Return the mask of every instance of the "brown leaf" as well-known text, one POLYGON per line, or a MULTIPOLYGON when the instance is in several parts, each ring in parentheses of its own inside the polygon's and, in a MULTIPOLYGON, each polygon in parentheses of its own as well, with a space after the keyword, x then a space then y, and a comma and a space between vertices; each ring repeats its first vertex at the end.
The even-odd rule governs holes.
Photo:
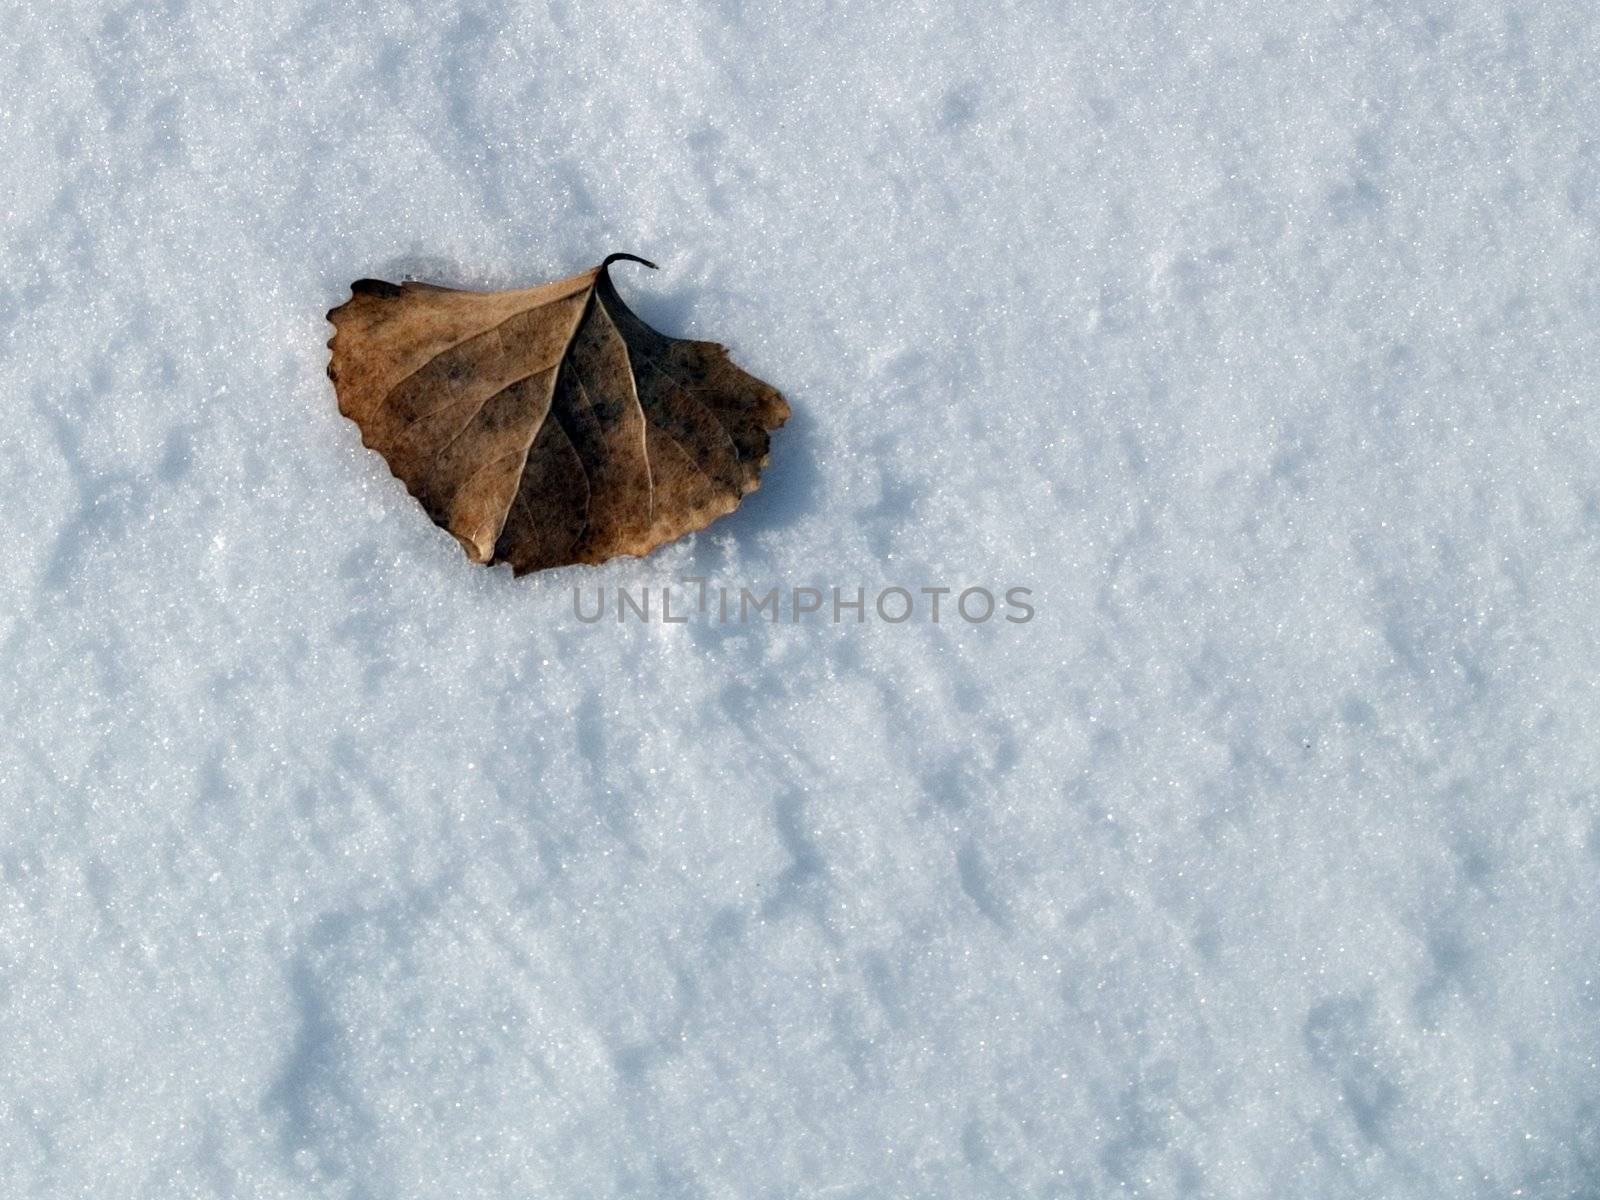
POLYGON ((632 255, 611 255, 599 267, 559 282, 521 291, 478 293, 415 283, 355 282, 350 300, 327 314, 336 329, 329 368, 342 413, 358 423, 364 444, 378 451, 435 522, 455 536, 475 563, 510 562, 516 573, 644 553, 727 514, 757 485, 768 455, 769 436, 790 414, 779 392, 735 366, 720 344, 669 338, 649 327, 624 305, 609 278, 609 264, 632 255))

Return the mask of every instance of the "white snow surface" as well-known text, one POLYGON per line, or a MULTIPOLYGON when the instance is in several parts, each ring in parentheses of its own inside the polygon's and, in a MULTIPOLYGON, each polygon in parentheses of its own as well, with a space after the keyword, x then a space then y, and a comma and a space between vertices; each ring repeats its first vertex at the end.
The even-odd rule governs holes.
POLYGON ((1593 1197, 1600 1193, 1600 417, 1600 29, 1593 4, 1454 0, 751 5, 497 0, 10 0, 0 18, 0 1132, 3 1197, 1593 1197), (663 331, 718 340, 793 403, 762 490, 710 530, 644 558, 526 577, 470 566, 335 409, 323 316, 360 276, 511 288, 574 274, 618 250, 662 264, 614 269, 622 294, 663 331), (1034 620, 579 622, 572 589, 664 587, 692 574, 732 588, 1031 587, 1034 620))

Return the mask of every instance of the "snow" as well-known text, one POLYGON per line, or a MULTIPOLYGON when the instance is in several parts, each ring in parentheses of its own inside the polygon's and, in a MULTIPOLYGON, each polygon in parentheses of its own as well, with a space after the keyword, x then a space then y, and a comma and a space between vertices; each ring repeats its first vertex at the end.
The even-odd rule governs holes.
POLYGON ((1592 5, 1479 2, 997 5, 478 3, 21 0, 0 13, 0 386, 7 426, 0 448, 0 1153, 7 1195, 381 1198, 553 1196, 1561 1197, 1600 1190, 1600 667, 1594 575, 1600 560, 1600 29, 1592 5), (645 560, 524 578, 471 567, 335 411, 322 316, 361 275, 506 288, 570 275, 619 250, 663 265, 615 270, 629 303, 664 331, 717 339, 794 404, 763 488, 730 518, 645 560), (1033 620, 578 621, 572 589, 681 587, 686 575, 734 589, 1031 588, 1033 620))

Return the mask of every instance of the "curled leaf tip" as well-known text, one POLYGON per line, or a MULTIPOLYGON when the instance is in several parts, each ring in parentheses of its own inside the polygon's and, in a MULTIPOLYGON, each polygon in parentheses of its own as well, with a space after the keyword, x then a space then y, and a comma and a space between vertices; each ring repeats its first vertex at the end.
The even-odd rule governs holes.
POLYGON ((655 263, 638 256, 627 253, 614 253, 607 256, 601 264, 601 270, 605 270, 615 261, 628 261, 638 263, 653 270, 659 269, 655 263))

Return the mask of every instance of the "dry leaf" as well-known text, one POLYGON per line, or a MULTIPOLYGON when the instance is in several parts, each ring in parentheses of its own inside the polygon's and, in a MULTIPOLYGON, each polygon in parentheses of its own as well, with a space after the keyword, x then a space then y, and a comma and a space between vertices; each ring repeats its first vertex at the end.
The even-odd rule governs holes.
POLYGON ((597 268, 556 283, 521 291, 478 293, 415 283, 355 282, 350 300, 327 315, 336 328, 329 367, 342 413, 357 422, 365 444, 379 452, 436 523, 454 535, 475 563, 510 562, 516 573, 648 552, 733 510, 757 484, 768 457, 769 435, 790 413, 779 392, 735 366, 720 344, 669 338, 648 327, 622 303, 608 274, 609 264, 632 255, 611 255, 597 268))

